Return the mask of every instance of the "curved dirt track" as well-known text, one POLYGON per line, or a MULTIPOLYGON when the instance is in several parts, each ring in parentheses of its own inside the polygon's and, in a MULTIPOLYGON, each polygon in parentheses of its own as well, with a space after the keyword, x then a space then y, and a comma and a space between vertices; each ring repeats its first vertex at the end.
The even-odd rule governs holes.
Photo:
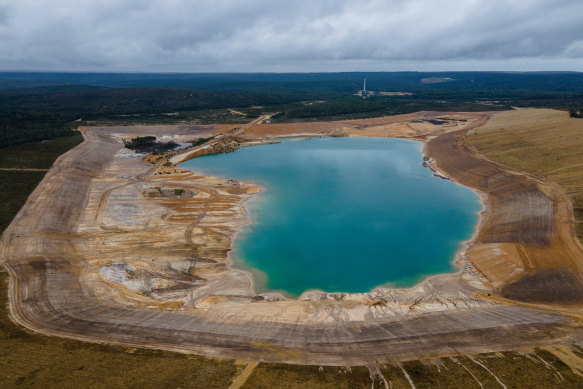
MULTIPOLYGON (((24 326, 42 333, 86 340, 149 347, 218 356, 251 358, 265 361, 316 364, 359 364, 380 361, 429 358, 436 356, 506 349, 557 342, 569 342, 579 339, 579 329, 572 321, 558 315, 520 307, 494 304, 481 308, 428 313, 402 319, 339 322, 315 324, 278 322, 266 320, 238 322, 213 320, 196 313, 123 306, 102 300, 79 281, 80 275, 87 264, 83 256, 76 252, 74 241, 79 238, 77 230, 80 216, 87 203, 92 180, 101 175, 122 146, 104 131, 97 129, 84 130, 85 141, 58 160, 4 234, 0 257, 11 276, 10 306, 13 317, 24 326)), ((428 152, 437 158, 439 168, 463 182, 489 193, 491 178, 501 174, 503 168, 457 148, 455 134, 446 133, 428 144, 428 152), (438 152, 453 147, 445 153, 463 152, 463 158, 446 158, 438 152)), ((498 224, 495 218, 486 218, 484 241, 520 241, 531 247, 548 245, 553 239, 553 219, 543 218, 528 225, 526 232, 516 229, 496 230, 498 224), (488 223, 492 223, 492 229, 487 229, 488 223)), ((532 189, 528 183, 517 183, 527 193, 532 189)), ((138 179, 145 176, 143 171, 127 179, 138 179)), ((569 291, 569 297, 579 291, 569 291)))

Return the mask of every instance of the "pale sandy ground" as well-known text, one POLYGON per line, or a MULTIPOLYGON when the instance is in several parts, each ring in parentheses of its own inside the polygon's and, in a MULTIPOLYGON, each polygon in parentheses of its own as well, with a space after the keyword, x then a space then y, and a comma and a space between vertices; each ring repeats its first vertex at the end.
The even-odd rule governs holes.
MULTIPOLYGON (((506 349, 526 345, 572 341, 579 338, 578 325, 569 318, 579 314, 578 308, 552 305, 541 307, 528 302, 515 303, 496 295, 504 286, 537 269, 526 269, 523 258, 540 249, 541 242, 566 252, 568 259, 580 256, 580 246, 571 244, 568 228, 554 228, 566 218, 558 190, 485 161, 457 146, 464 130, 486 123, 488 114, 422 112, 415 114, 355 121, 297 124, 263 124, 265 117, 246 126, 203 126, 96 128, 83 129, 86 142, 60 158, 4 234, 0 257, 11 274, 11 311, 18 322, 37 331, 88 340, 104 341, 215 355, 322 364, 384 359, 402 359, 455 354, 462 352, 506 349), (398 289, 379 287, 368 293, 330 293, 307 291, 298 299, 287 299, 276 293, 255 294, 251 274, 233 267, 228 253, 237 232, 248 221, 244 204, 258 189, 257 185, 181 172, 159 174, 162 162, 152 166, 125 150, 118 139, 136 134, 164 136, 183 142, 196 137, 221 134, 257 142, 268 138, 299 134, 335 136, 377 136, 413 138, 428 142, 426 149, 432 166, 444 175, 478 189, 486 206, 478 233, 456 256, 457 273, 432 276, 412 288, 398 289), (487 176, 508 180, 508 185, 518 183, 521 196, 500 202, 501 189, 476 179, 487 176), (427 121, 444 117, 438 125, 427 121), (527 237, 518 232, 527 227, 527 237)), ((175 156, 172 161, 182 160, 185 156, 175 156)))

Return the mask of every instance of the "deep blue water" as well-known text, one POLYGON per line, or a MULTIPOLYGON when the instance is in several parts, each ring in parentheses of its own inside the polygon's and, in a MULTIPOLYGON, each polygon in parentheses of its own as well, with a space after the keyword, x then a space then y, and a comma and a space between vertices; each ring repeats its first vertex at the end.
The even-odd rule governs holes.
POLYGON ((481 207, 478 196, 470 189, 433 176, 429 169, 422 167, 422 143, 403 139, 355 138, 317 138, 297 140, 286 140, 279 144, 257 146, 240 149, 232 153, 200 157, 186 162, 180 166, 211 175, 258 182, 266 189, 249 203, 252 225, 246 227, 235 242, 233 256, 236 266, 254 271, 257 291, 279 290, 295 297, 308 289, 319 289, 331 292, 367 292, 378 285, 411 286, 427 275, 453 271, 452 260, 463 241, 470 238, 476 226, 481 207))

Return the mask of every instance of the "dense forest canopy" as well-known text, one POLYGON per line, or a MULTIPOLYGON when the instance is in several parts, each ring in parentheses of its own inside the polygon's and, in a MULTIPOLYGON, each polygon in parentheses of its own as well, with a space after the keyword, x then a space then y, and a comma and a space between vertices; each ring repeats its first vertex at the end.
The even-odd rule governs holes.
POLYGON ((236 121, 256 116, 265 112, 278 113, 273 119, 281 121, 304 120, 326 120, 399 114, 423 110, 499 110, 514 107, 550 107, 567 110, 578 109, 583 103, 583 73, 569 72, 454 72, 298 73, 151 74, 143 73, 40 73, 2 72, 0 76, 0 147, 25 142, 52 138, 68 134, 79 125, 106 123, 119 125, 138 122, 153 123, 201 123, 222 120, 236 121), (353 95, 361 89, 366 77, 368 90, 375 92, 407 92, 406 96, 373 94, 366 99, 353 95), (235 108, 247 116, 230 117, 227 108, 235 108))
POLYGON ((170 88, 224 91, 291 93, 304 93, 308 95, 339 94, 352 93, 361 88, 365 77, 370 90, 394 90, 407 89, 414 92, 456 91, 465 90, 497 92, 511 91, 552 92, 583 92, 583 73, 575 72, 377 72, 313 73, 201 73, 192 74, 170 73, 39 73, 0 72, 0 89, 11 89, 63 85, 88 85, 108 87, 157 88, 170 88), (420 81, 431 78, 451 79, 451 82, 435 83, 424 83, 420 81))

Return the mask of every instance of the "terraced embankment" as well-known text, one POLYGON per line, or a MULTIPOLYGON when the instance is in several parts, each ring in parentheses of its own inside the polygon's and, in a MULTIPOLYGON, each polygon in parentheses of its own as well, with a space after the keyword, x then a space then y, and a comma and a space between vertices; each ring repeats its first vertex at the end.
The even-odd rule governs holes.
MULTIPOLYGON (((360 364, 374 361, 407 360, 580 340, 578 323, 556 313, 486 301, 473 295, 489 290, 466 261, 460 274, 431 277, 414 289, 396 290, 381 288, 367 294, 342 294, 308 293, 298 300, 288 300, 272 295, 256 295, 246 274, 231 267, 226 254, 240 222, 242 204, 252 185, 180 174, 154 175, 155 167, 119 152, 124 146, 110 136, 116 129, 85 129, 85 142, 59 159, 4 234, 0 257, 11 275, 10 302, 12 315, 20 324, 42 333, 95 341, 276 362, 316 364, 360 364), (172 193, 173 188, 190 192, 187 199, 154 195, 172 193)), ((533 247, 550 247, 561 242, 554 240, 558 212, 534 213, 545 201, 529 182, 520 177, 518 187, 536 204, 515 217, 534 217, 527 234, 498 225, 503 219, 487 216, 484 225, 484 243, 495 243, 507 236, 533 247)), ((428 144, 428 150, 442 170, 463 181, 466 168, 483 181, 498 181, 507 176, 503 168, 466 153, 455 144, 455 134, 446 133, 428 144), (448 159, 437 151, 444 150, 459 158, 448 159)), ((409 121, 441 116, 428 113, 389 120, 413 131, 409 121)), ((448 129, 428 127, 404 136, 425 136, 448 129)), ((343 124, 340 130, 358 134, 361 129, 343 124)), ((193 134, 216 129, 193 128, 180 130, 193 134)), ((383 132, 382 124, 376 123, 375 135, 383 132)), ((521 210, 521 201, 510 204, 521 210)), ((570 290, 566 296, 578 296, 570 290)), ((155 128, 148 133, 159 134, 155 128)))
POLYGON ((469 259, 503 297, 521 301, 570 305, 583 303, 583 251, 575 236, 570 200, 557 184, 546 182, 489 160, 475 152, 465 141, 465 134, 450 132, 428 142, 426 149, 428 155, 437 161, 437 166, 460 183, 487 194, 487 211, 480 231, 466 254, 469 259))

